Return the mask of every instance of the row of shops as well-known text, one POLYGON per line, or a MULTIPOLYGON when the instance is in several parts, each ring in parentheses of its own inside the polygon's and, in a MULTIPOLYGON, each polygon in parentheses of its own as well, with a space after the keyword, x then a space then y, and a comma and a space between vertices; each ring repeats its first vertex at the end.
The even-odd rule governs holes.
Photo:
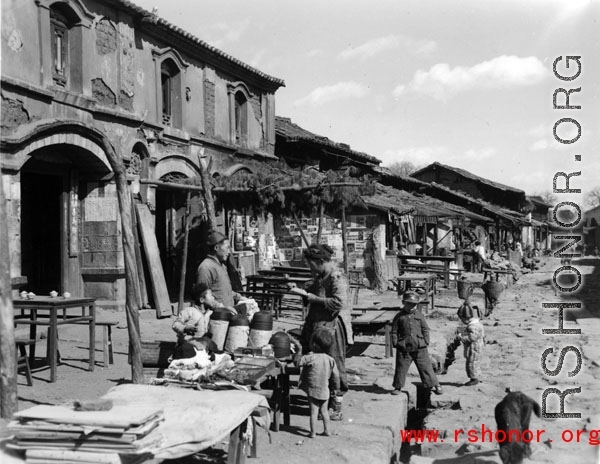
MULTIPOLYGON (((414 252, 459 255, 477 239, 500 251, 517 243, 545 249, 550 247, 550 233, 545 217, 548 206, 529 201, 523 192, 436 162, 407 178, 390 173, 377 158, 305 130, 288 119, 275 116, 275 93, 285 82, 237 60, 127 0, 28 0, 2 14, 2 129, 0 147, 3 192, 7 202, 11 271, 14 287, 45 295, 52 290, 97 298, 107 306, 123 307, 125 299, 125 272, 120 215, 113 170, 105 149, 110 145, 124 163, 133 204, 139 264, 149 289, 153 267, 159 263, 170 300, 176 301, 184 271, 188 287, 205 252, 202 245, 207 229, 207 210, 200 179, 206 175, 215 200, 216 226, 230 237, 237 265, 243 275, 276 265, 299 265, 306 244, 316 241, 329 244, 347 269, 360 269, 372 279, 376 262, 383 262, 386 274, 396 273, 396 253, 402 244, 414 252), (283 199, 280 208, 272 207, 283 191, 296 195, 291 207, 283 199), (354 190, 347 199, 335 199, 345 189, 354 190), (342 187, 333 190, 334 177, 342 187), (67 53, 56 52, 66 46, 67 53)), ((144 304, 153 305, 153 293, 147 290, 144 304)))

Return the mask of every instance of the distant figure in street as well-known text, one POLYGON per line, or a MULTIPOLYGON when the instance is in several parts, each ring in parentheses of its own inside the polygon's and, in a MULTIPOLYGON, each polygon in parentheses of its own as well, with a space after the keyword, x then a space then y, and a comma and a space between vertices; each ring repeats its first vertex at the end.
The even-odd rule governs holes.
POLYGON ((415 310, 420 300, 416 292, 408 291, 403 294, 403 307, 392 322, 392 346, 396 347, 396 361, 392 395, 398 395, 404 387, 409 368, 414 360, 424 387, 431 389, 435 394, 442 395, 442 389, 434 372, 428 350, 430 330, 422 313, 415 310))
POLYGON ((300 359, 299 366, 301 368, 300 387, 307 394, 310 407, 310 438, 314 438, 316 433, 316 425, 318 418, 319 411, 323 420, 324 428, 323 435, 330 436, 330 418, 328 408, 328 402, 332 393, 338 392, 340 385, 340 376, 334 359, 327 354, 331 348, 333 337, 330 331, 326 329, 317 329, 313 334, 310 343, 311 352, 305 355, 300 359))
POLYGON ((474 250, 475 254, 474 256, 475 272, 481 273, 485 261, 487 257, 485 249, 479 240, 475 241, 475 246, 474 250))
POLYGON ((466 362, 465 366, 467 375, 470 380, 464 385, 469 386, 473 386, 480 383, 481 373, 481 359, 483 355, 484 345, 484 328, 479 319, 478 315, 470 304, 468 298, 458 311, 458 316, 462 322, 466 326, 465 330, 457 334, 457 337, 463 345, 464 349, 464 355, 466 362))

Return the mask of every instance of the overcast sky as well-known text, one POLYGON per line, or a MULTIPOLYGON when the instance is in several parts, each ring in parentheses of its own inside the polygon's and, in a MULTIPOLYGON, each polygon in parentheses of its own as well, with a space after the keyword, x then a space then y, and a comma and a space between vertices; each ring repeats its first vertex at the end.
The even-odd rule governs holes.
MULTIPOLYGON (((286 86, 276 92, 276 112, 306 129, 380 158, 385 166, 404 159, 421 166, 436 161, 469 170, 478 175, 525 190, 528 194, 551 189, 554 172, 583 172, 581 178, 570 186, 584 189, 600 185, 600 0, 301 0, 133 0, 146 9, 158 8, 158 15, 229 54, 273 76, 285 80, 286 86), (583 69, 578 79, 566 83, 553 76, 552 67, 556 56, 580 55, 583 69), (582 129, 581 138, 567 146, 553 139, 554 122, 565 117, 577 119, 582 129), (571 105, 582 105, 581 110, 553 110, 552 95, 556 88, 581 88, 581 92, 571 94, 571 105), (576 163, 574 155, 581 155, 582 161, 576 163)), ((557 134, 567 140, 578 133, 573 123, 560 124, 557 134)), ((581 201, 579 196, 562 195, 560 199, 581 201)), ((577 68, 559 68, 566 75, 577 68)))

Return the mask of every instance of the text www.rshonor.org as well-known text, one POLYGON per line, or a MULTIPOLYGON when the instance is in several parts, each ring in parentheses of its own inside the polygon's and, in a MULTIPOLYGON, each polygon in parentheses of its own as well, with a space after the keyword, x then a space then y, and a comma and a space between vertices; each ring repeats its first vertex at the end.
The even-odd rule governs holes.
MULTIPOLYGON (((489 429, 482 424, 481 429, 458 430, 454 430, 454 436, 445 438, 457 442, 465 439, 471 443, 487 443, 522 442, 526 443, 537 442, 554 441, 545 435, 546 430, 542 429, 536 430, 495 430, 489 429)), ((444 442, 444 436, 440 436, 440 431, 435 429, 425 429, 423 430, 400 430, 399 435, 402 442, 408 442, 413 441, 419 443, 429 443, 444 442)), ((561 434, 560 439, 566 443, 574 442, 578 443, 582 442, 586 442, 591 445, 600 445, 600 429, 587 431, 583 430, 574 430, 566 429, 561 434)))

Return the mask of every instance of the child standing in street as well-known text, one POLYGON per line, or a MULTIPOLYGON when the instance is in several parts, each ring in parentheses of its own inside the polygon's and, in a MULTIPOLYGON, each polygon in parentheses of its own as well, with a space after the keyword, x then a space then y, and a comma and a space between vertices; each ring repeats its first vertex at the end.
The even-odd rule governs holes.
POLYGON ((465 304, 458 309, 458 315, 461 321, 466 325, 466 329, 457 334, 457 339, 463 344, 464 350, 466 373, 470 380, 464 385, 469 386, 473 386, 480 383, 481 373, 481 358, 483 354, 484 344, 484 328, 473 308, 470 304, 465 304))
POLYGON ((414 360, 424 387, 431 389, 435 394, 442 395, 442 389, 434 372, 427 347, 429 343, 429 328, 422 313, 415 310, 420 301, 419 294, 408 290, 403 296, 403 307, 392 322, 392 346, 396 346, 396 362, 392 395, 399 395, 404 386, 409 368, 414 360))
POLYGON ((334 359, 327 354, 333 342, 333 335, 326 329, 317 329, 312 335, 310 343, 311 352, 301 358, 299 364, 301 368, 300 388, 307 393, 310 409, 310 438, 314 438, 316 433, 316 427, 319 411, 323 419, 324 427, 323 436, 330 436, 330 419, 328 409, 328 403, 330 396, 330 387, 337 392, 340 387, 340 376, 334 359))

